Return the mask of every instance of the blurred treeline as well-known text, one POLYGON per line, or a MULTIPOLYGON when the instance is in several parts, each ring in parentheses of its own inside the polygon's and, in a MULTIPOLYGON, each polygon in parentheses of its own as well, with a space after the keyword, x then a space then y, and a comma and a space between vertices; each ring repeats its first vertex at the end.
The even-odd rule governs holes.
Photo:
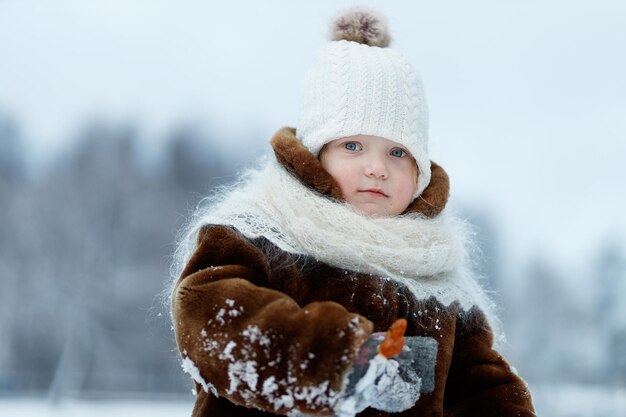
POLYGON ((167 286, 170 259, 177 230, 198 201, 210 188, 231 178, 234 168, 224 162, 219 150, 210 148, 212 141, 191 125, 171 130, 162 155, 150 161, 143 156, 137 130, 131 126, 112 126, 95 122, 84 128, 71 149, 46 164, 42 172, 33 174, 28 165, 28 153, 16 122, 0 117, 0 392, 47 391, 54 395, 80 391, 189 392, 190 384, 179 370, 167 309, 162 306, 161 294, 167 286))
MULTIPOLYGON (((215 186, 233 179, 236 169, 252 158, 253 150, 228 156, 221 144, 225 141, 191 126, 181 126, 170 131, 159 157, 148 160, 137 130, 133 125, 89 124, 73 142, 72 148, 48 162, 34 175, 28 164, 29 153, 16 122, 0 115, 0 395, 47 393, 53 397, 95 392, 126 393, 190 393, 191 382, 179 367, 167 309, 162 306, 162 294, 167 285, 175 234, 198 201, 215 186)), ((569 277, 548 259, 536 257, 525 270, 512 274, 500 260, 498 234, 486 213, 467 209, 467 215, 478 227, 486 261, 483 266, 489 288, 498 292, 512 361, 529 382, 560 381, 626 386, 626 309, 621 299, 626 295, 626 258, 623 240, 604 241, 589 258, 589 269, 569 277), (571 283, 579 280, 595 284, 573 293, 571 283)), ((262 145, 269 138, 258 138, 262 145)))

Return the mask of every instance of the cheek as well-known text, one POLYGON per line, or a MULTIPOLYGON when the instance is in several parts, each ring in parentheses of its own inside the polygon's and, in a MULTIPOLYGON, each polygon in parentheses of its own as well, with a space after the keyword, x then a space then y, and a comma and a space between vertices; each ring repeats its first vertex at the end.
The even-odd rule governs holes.
POLYGON ((402 175, 396 185, 398 194, 402 196, 401 200, 407 204, 407 205, 413 200, 413 196, 417 188, 417 174, 415 174, 409 170, 408 174, 405 170, 405 175, 402 175))
POLYGON ((344 194, 344 196, 354 182, 349 169, 348 170, 345 166, 337 165, 332 167, 332 171, 328 171, 333 177, 340 187, 344 194))
POLYGON ((397 167, 394 173, 395 175, 397 185, 403 184, 401 186, 406 188, 417 187, 418 171, 415 165, 408 164, 404 164, 397 167))
POLYGON ((403 193, 408 203, 409 203, 413 200, 413 196, 417 188, 416 184, 417 184, 416 180, 410 179, 409 178, 406 182, 405 186, 403 188, 403 193))
POLYGON ((340 187, 340 188, 345 195, 346 188, 350 181, 347 177, 348 171, 346 168, 346 164, 343 164, 331 155, 320 154, 320 162, 323 168, 333 177, 340 187))

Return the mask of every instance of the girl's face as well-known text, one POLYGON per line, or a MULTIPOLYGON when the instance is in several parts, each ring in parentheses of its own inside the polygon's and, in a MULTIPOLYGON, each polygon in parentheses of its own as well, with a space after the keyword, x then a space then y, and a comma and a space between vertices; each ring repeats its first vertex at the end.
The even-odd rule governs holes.
POLYGON ((334 178, 338 183, 346 201, 367 215, 379 217, 386 216, 395 216, 401 214, 411 202, 417 186, 417 167, 416 162, 405 147, 396 142, 376 136, 362 135, 355 135, 334 140, 326 144, 320 153, 319 159, 322 165, 334 178))

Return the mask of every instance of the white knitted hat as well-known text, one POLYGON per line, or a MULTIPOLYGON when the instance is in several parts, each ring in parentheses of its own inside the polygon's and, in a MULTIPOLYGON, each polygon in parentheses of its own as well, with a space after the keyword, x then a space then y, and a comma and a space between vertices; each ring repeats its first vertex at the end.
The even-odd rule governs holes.
POLYGON ((317 50, 313 66, 305 76, 300 117, 296 135, 313 154, 318 155, 323 145, 335 139, 359 134, 378 136, 400 143, 408 149, 416 160, 419 170, 416 197, 426 188, 430 181, 431 173, 428 151, 428 112, 424 90, 420 78, 408 62, 400 53, 388 48, 390 39, 385 22, 380 16, 367 9, 353 9, 335 19, 331 27, 331 41, 317 50))

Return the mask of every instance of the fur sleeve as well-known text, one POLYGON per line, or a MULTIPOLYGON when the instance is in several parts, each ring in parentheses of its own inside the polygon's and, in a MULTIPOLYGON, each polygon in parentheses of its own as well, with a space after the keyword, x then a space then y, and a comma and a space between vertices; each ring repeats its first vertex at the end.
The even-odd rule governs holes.
POLYGON ((301 307, 292 299, 280 292, 264 287, 269 273, 263 254, 237 232, 224 226, 213 226, 202 229, 197 248, 184 270, 176 286, 173 299, 173 317, 177 342, 183 358, 183 367, 205 391, 226 398, 235 404, 285 414, 295 409, 306 414, 330 415, 343 384, 343 380, 360 346, 372 332, 372 323, 333 302, 317 302, 301 307))
POLYGON ((488 417, 516 416, 527 417, 536 416, 533 406, 529 390, 525 383, 511 368, 502 356, 493 349, 493 334, 483 314, 477 309, 473 308, 466 317, 460 318, 456 334, 456 338, 451 365, 446 385, 445 400, 446 415, 458 417, 483 416, 488 417))

